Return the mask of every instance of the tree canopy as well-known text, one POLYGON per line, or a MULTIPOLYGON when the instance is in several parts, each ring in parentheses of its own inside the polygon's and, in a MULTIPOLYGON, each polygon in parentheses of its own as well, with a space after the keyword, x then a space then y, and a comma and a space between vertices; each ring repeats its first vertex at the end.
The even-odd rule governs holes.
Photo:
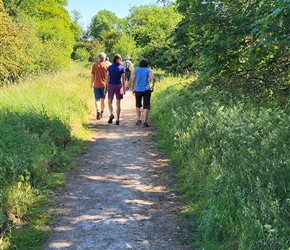
POLYGON ((112 12, 108 10, 101 10, 94 16, 86 32, 82 31, 78 23, 81 14, 75 10, 71 19, 64 8, 66 1, 46 0, 4 0, 4 5, 1 11, 1 17, 6 25, 1 27, 3 45, 7 46, 6 52, 2 55, 4 62, 1 69, 1 79, 11 78, 38 70, 52 71, 63 68, 67 65, 73 50, 83 47, 90 53, 90 60, 95 60, 98 50, 103 49, 110 56, 120 52, 123 56, 129 54, 135 59, 147 58, 151 66, 177 73, 189 72, 198 75, 197 80, 206 84, 234 90, 239 90, 259 96, 289 91, 289 38, 290 28, 289 23, 290 9, 288 1, 278 0, 273 1, 267 0, 235 1, 225 0, 218 2, 194 0, 177 0, 175 4, 170 1, 158 0, 165 5, 161 7, 154 4, 150 5, 133 6, 130 10, 130 14, 125 18, 119 18, 112 12), (8 26, 11 31, 8 35, 8 26))
POLYGON ((63 0, 46 0, 42 1, 34 0, 0 0, 0 5, 1 23, 5 24, 0 26, 1 42, 1 46, 5 47, 5 51, 1 56, 1 63, 0 79, 3 84, 6 81, 13 81, 21 77, 34 72, 45 71, 56 71, 64 68, 68 66, 75 41, 75 37, 79 36, 78 31, 78 27, 73 24, 64 6, 67 2, 63 0))
POLYGON ((178 0, 178 10, 184 17, 180 23, 176 32, 175 39, 175 48, 179 50, 181 59, 180 66, 184 69, 198 73, 200 79, 211 84, 225 85, 232 86, 236 89, 241 88, 255 94, 272 91, 276 92, 285 85, 289 85, 289 67, 290 63, 289 50, 289 17, 290 5, 285 1, 232 1, 226 0, 218 3, 209 1, 190 1, 178 0))

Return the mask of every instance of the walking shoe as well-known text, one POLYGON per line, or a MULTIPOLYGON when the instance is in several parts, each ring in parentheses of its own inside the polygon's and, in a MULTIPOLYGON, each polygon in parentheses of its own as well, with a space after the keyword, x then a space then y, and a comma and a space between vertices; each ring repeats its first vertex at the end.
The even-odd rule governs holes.
POLYGON ((144 122, 143 125, 143 127, 149 127, 149 126, 148 122, 144 122))
POLYGON ((109 118, 108 123, 110 123, 111 124, 114 118, 114 115, 112 113, 109 118))
POLYGON ((119 121, 116 121, 116 125, 119 125, 119 121))
POLYGON ((97 112, 97 117, 96 115, 97 120, 100 120, 101 118, 102 117, 100 112, 97 112))
POLYGON ((137 120, 136 123, 136 125, 140 126, 142 124, 141 120, 137 120))

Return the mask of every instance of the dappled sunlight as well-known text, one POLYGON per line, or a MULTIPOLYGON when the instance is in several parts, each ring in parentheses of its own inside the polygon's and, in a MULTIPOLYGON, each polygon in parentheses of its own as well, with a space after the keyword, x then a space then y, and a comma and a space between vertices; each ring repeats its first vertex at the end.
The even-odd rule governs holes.
POLYGON ((134 109, 124 111, 119 127, 114 124, 108 124, 106 118, 91 124, 91 129, 95 132, 89 140, 89 146, 82 156, 80 166, 70 179, 67 190, 63 194, 55 211, 62 219, 56 222, 52 230, 53 238, 48 242, 46 250, 53 250, 66 248, 56 242, 62 243, 66 242, 72 243, 67 248, 72 249, 104 249, 108 250, 123 249, 142 249, 146 250, 157 249, 152 244, 162 245, 166 246, 171 239, 172 235, 159 237, 160 232, 166 234, 172 223, 171 219, 162 219, 166 214, 161 208, 162 204, 166 204, 166 210, 169 205, 168 200, 172 199, 165 186, 153 181, 152 177, 159 179, 158 172, 169 164, 156 151, 152 142, 147 138, 153 132, 149 129, 136 126, 134 120, 134 109), (58 239, 67 239, 64 242, 58 239), (126 115, 132 118, 126 119, 126 115), (162 223, 157 222, 161 219, 162 223))
POLYGON ((144 205, 153 205, 154 203, 150 201, 146 200, 140 200, 134 199, 136 200, 124 200, 125 203, 132 204, 134 203, 144 205))
POLYGON ((58 249, 67 248, 72 246, 72 243, 68 242, 57 242, 53 243, 49 246, 54 249, 58 249))

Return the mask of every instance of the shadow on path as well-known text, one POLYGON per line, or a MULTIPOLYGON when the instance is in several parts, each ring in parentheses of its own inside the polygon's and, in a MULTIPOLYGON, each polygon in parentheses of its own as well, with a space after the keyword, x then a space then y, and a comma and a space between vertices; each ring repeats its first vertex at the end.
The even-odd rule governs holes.
POLYGON ((180 244, 177 239, 179 235, 184 233, 177 214, 181 209, 180 205, 175 202, 174 195, 169 192, 166 186, 168 183, 167 176, 173 169, 166 158, 156 150, 157 142, 151 139, 154 135, 154 126, 147 128, 140 127, 135 125, 135 116, 134 99, 131 92, 127 93, 121 104, 122 108, 121 117, 119 126, 107 123, 108 112, 105 118, 97 121, 93 112, 90 127, 94 134, 89 142, 86 153, 80 157, 78 169, 69 173, 68 185, 56 198, 56 205, 52 212, 56 213, 56 219, 50 230, 50 236, 44 247, 45 250, 76 249, 81 250, 111 250, 132 249, 145 250, 170 249, 174 250, 183 249, 190 249, 190 247, 180 244))

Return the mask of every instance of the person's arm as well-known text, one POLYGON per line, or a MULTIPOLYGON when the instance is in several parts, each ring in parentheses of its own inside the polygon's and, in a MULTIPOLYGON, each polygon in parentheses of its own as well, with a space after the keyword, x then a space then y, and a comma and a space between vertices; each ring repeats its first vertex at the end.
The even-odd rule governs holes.
POLYGON ((91 74, 91 82, 90 87, 93 88, 94 86, 94 74, 91 74))
POLYGON ((121 78, 123 86, 123 92, 125 95, 126 91, 126 87, 125 83, 126 83, 125 73, 126 72, 122 73, 121 78))
POLYGON ((152 84, 151 91, 153 92, 154 91, 154 87, 156 79, 152 71, 149 73, 150 79, 151 77, 152 84))
POLYGON ((132 92, 133 96, 135 93, 134 86, 136 78, 136 76, 133 72, 132 75, 131 84, 132 92))
POLYGON ((106 87, 108 87, 109 82, 110 78, 110 74, 108 70, 107 72, 106 83, 106 87))
POLYGON ((108 70, 107 72, 106 81, 106 85, 105 90, 109 89, 108 88, 109 81, 110 79, 110 74, 108 70))

